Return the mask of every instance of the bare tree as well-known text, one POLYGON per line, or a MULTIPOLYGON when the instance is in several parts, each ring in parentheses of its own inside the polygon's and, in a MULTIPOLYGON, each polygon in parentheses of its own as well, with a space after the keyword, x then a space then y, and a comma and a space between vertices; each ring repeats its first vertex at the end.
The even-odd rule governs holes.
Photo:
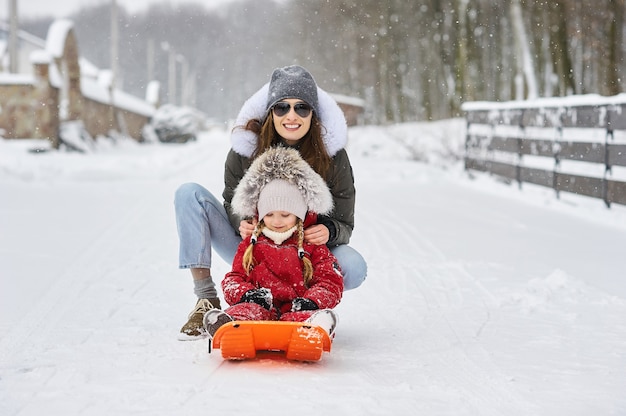
POLYGON ((517 54, 516 92, 516 99, 522 99, 526 98, 533 99, 539 96, 536 78, 536 72, 530 47, 526 34, 526 31, 519 0, 511 0, 511 18, 514 31, 514 37, 517 54))
POLYGON ((612 15, 608 22, 608 51, 607 55, 608 61, 607 70, 608 74, 606 94, 615 95, 622 92, 623 79, 620 81, 624 73, 624 44, 623 40, 624 36, 625 4, 625 0, 609 0, 610 11, 612 15))
MULTIPOLYGON (((217 12, 209 12, 200 5, 154 5, 143 13, 130 15, 120 6, 119 87, 139 96, 144 96, 149 73, 161 83, 163 92, 168 90, 167 52, 160 46, 166 44, 183 57, 193 79, 195 106, 218 119, 233 118, 245 99, 265 82, 275 67, 298 63, 311 70, 321 87, 329 91, 363 98, 366 102, 365 121, 376 124, 461 116, 461 103, 471 100, 510 100, 516 97, 557 96, 580 93, 618 94, 626 88, 625 0, 386 0, 302 0, 264 1, 245 0, 233 3, 217 12), (516 94, 516 79, 523 80, 523 93, 516 94)), ((108 4, 83 8, 73 17, 81 54, 103 69, 110 66, 109 23, 100 16, 108 14, 108 4)), ((44 38, 51 20, 39 19, 21 24, 44 38)))

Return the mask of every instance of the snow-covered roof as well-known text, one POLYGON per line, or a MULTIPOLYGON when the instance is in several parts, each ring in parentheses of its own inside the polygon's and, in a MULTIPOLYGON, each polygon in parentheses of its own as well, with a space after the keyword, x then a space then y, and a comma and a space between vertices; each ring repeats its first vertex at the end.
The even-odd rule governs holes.
POLYGON ((30 61, 34 64, 48 64, 52 62, 52 58, 50 54, 45 50, 40 49, 33 51, 29 56, 30 61))
MULTIPOLYGON (((29 55, 31 63, 53 63, 54 59, 61 58, 64 52, 66 39, 75 24, 69 19, 60 19, 53 22, 50 27, 45 41, 20 30, 20 38, 26 37, 30 43, 40 48, 29 55)), ((79 56, 79 63, 81 74, 81 92, 85 97, 101 103, 111 104, 111 97, 109 90, 110 80, 105 80, 110 74, 110 70, 102 70, 85 58, 79 56)), ((153 115, 155 107, 146 101, 120 90, 115 89, 113 97, 114 105, 125 110, 149 117, 153 115)), ((0 84, 34 84, 36 80, 32 74, 20 74, 0 73, 0 84)), ((62 85, 62 77, 56 65, 51 65, 49 74, 51 84, 59 89, 62 85)), ((0 30, 5 28, 6 23, 0 21, 0 30)))
POLYGON ((10 73, 0 72, 0 85, 8 84, 9 85, 27 85, 31 84, 31 85, 35 83, 35 79, 33 75, 29 74, 16 74, 10 73))
POLYGON ((364 107, 365 105, 365 100, 361 99, 362 98, 355 97, 339 94, 332 93, 331 96, 337 103, 351 105, 359 107, 364 107))
POLYGON ((80 69, 81 77, 86 77, 97 78, 100 71, 98 67, 85 58, 81 57, 79 59, 79 65, 80 69))
POLYGON ((74 26, 73 21, 66 19, 60 19, 53 22, 49 28, 46 40, 46 50, 55 58, 62 58, 65 46, 65 41, 69 32, 71 31, 74 26))
MULTIPOLYGON (((45 48, 46 41, 30 33, 23 30, 18 30, 17 36, 20 40, 28 43, 32 45, 41 48, 45 48)), ((9 27, 10 27, 9 23, 4 20, 0 20, 0 31, 9 32, 9 27)))
MULTIPOLYGON (((113 103, 116 107, 149 117, 153 115, 156 108, 144 100, 124 92, 120 90, 116 89, 113 95, 113 103)), ((85 97, 101 103, 108 104, 112 104, 111 95, 106 85, 103 83, 91 78, 83 77, 81 80, 81 88, 82 92, 85 97)))

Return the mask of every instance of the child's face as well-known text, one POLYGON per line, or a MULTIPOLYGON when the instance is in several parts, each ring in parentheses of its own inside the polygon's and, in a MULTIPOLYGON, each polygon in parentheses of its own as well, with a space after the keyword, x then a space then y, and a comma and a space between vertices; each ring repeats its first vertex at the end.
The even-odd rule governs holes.
POLYGON ((271 211, 262 218, 266 227, 273 231, 278 232, 282 232, 286 231, 296 225, 297 219, 295 215, 285 211, 271 211))

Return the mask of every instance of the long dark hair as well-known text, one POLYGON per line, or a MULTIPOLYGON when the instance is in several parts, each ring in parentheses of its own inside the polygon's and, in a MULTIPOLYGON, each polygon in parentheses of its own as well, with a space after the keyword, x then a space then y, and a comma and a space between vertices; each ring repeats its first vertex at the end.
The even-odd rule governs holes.
MULTIPOLYGON (((331 158, 324 144, 322 134, 324 128, 318 118, 314 111, 312 116, 310 129, 299 142, 298 150, 303 159, 321 176, 326 179, 329 168, 331 164, 331 158)), ((252 157, 254 159, 271 147, 275 146, 281 142, 281 138, 274 126, 272 113, 270 112, 263 123, 258 119, 252 119, 242 128, 255 133, 258 137, 257 145, 252 157)))

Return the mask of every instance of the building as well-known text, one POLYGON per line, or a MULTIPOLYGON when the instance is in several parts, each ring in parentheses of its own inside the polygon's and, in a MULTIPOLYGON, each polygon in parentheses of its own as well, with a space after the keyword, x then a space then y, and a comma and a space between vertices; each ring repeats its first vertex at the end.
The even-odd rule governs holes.
MULTIPOLYGON (((19 73, 8 73, 8 50, 6 41, 0 41, 0 120, 1 136, 5 138, 48 138, 55 149, 62 142, 60 124, 66 121, 80 121, 90 136, 95 138, 117 132, 141 141, 143 128, 155 112, 154 104, 111 87, 113 82, 110 70, 100 70, 80 56, 72 20, 61 19, 52 23, 45 40, 39 39, 22 31, 18 32, 19 44, 19 73)), ((6 34, 8 28, 5 23, 0 29, 6 34)))
POLYGON ((365 100, 358 98, 344 95, 336 94, 330 94, 337 103, 344 113, 346 120, 348 126, 354 126, 362 123, 362 116, 364 112, 365 104, 365 100))

